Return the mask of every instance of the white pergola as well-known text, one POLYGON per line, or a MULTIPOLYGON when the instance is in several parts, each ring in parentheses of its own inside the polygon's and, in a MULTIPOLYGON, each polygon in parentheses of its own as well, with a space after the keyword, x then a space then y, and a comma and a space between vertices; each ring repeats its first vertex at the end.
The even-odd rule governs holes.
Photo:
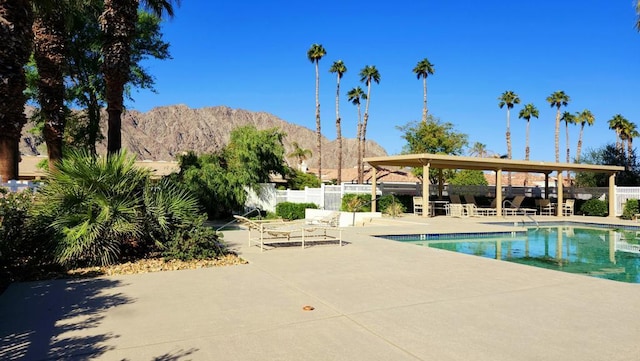
MULTIPOLYGON (((372 166, 372 211, 376 210, 376 197, 377 169, 381 167, 397 166, 404 167, 423 167, 423 175, 428 175, 431 168, 439 169, 442 176, 442 169, 464 169, 496 172, 496 209, 498 214, 502 214, 502 204, 503 200, 502 189, 502 171, 541 173, 545 174, 545 197, 549 196, 549 175, 557 171, 557 190, 558 204, 563 204, 563 180, 562 171, 604 173, 609 175, 609 217, 615 217, 613 210, 615 206, 615 173, 625 169, 620 166, 596 165, 514 160, 494 158, 482 158, 423 153, 415 154, 367 158, 363 160, 372 166)), ((425 197, 423 216, 428 217, 430 213, 428 200, 429 190, 428 176, 423 179, 423 197, 425 197)), ((441 175, 439 185, 439 194, 442 194, 443 184, 441 175)), ((557 216, 562 216, 562 208, 557 207, 557 216)))

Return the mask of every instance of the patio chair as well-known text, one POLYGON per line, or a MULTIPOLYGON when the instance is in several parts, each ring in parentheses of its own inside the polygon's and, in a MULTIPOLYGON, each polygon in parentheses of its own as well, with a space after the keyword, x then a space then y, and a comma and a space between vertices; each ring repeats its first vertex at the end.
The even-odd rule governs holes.
POLYGON ((536 201, 540 216, 541 215, 555 215, 555 206, 552 204, 550 199, 538 199, 536 201))
POLYGON ((575 199, 568 199, 563 203, 562 208, 562 214, 565 216, 572 216, 574 215, 574 211, 575 199))
POLYGON ((310 225, 317 225, 333 227, 338 227, 340 222, 340 211, 335 211, 323 216, 319 216, 308 219, 305 220, 305 224, 310 225))
POLYGON ((416 215, 421 215, 423 211, 423 197, 419 196, 414 196, 413 199, 413 213, 416 215))
POLYGON ((470 194, 464 194, 463 197, 465 201, 466 204, 473 204, 477 206, 479 206, 478 205, 475 199, 474 195, 470 194))
POLYGON ((461 200, 459 195, 457 195, 451 194, 453 195, 449 195, 451 205, 452 204, 462 204, 461 200))
POLYGON ((479 209, 475 204, 471 203, 467 203, 463 205, 467 216, 474 217, 478 217, 480 216, 479 209))
POLYGON ((497 214, 496 203, 497 205, 497 199, 494 198, 491 203, 488 207, 478 207, 477 206, 476 211, 478 215, 487 216, 496 216, 497 214))
POLYGON ((506 200, 503 203, 503 216, 514 215, 526 215, 530 214, 534 215, 537 213, 537 209, 526 208, 520 207, 525 198, 525 196, 520 195, 515 197, 512 201, 506 200), (508 203, 510 207, 505 207, 508 203))
POLYGON ((465 210, 463 205, 462 204, 450 203, 451 204, 447 204, 448 208, 448 215, 452 217, 464 217, 465 215, 465 210))

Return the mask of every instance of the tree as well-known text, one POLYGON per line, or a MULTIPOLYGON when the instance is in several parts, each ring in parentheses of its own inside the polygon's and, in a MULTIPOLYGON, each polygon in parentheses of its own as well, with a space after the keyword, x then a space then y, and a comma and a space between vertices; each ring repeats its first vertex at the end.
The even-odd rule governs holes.
MULTIPOLYGON (((570 164, 570 149, 569 134, 569 130, 568 125, 571 124, 576 124, 576 116, 569 112, 566 111, 562 113, 561 120, 565 121, 566 141, 566 162, 570 164)), ((569 184, 571 184, 571 180, 570 173, 567 169, 566 173, 569 184)))
POLYGON ((486 144, 481 143, 479 142, 475 142, 469 151, 469 155, 474 156, 481 158, 483 158, 488 157, 491 153, 491 152, 487 150, 486 144))
POLYGON ((50 169, 54 169, 55 163, 62 159, 63 136, 66 122, 65 115, 65 92, 64 77, 68 60, 68 49, 67 42, 69 38, 67 24, 68 15, 71 10, 66 1, 60 1, 44 8, 36 8, 33 26, 34 40, 34 57, 38 72, 37 93, 40 106, 40 116, 44 119, 43 136, 46 143, 50 169))
POLYGON ((339 184, 341 184, 342 178, 342 145, 341 124, 341 120, 339 110, 340 83, 342 76, 348 71, 342 59, 334 62, 329 70, 332 73, 336 73, 337 77, 336 96, 336 131, 338 147, 338 159, 337 182, 339 184))
MULTIPOLYGON (((587 151, 582 161, 583 163, 588 164, 611 165, 624 166, 625 170, 615 174, 616 185, 621 186, 637 186, 640 182, 640 167, 637 163, 635 152, 632 150, 631 158, 626 156, 624 150, 620 149, 617 145, 611 144, 607 144, 601 148, 587 151)), ((601 173, 581 172, 576 175, 576 183, 582 187, 605 187, 608 185, 609 175, 601 173)))
POLYGON ((423 104, 422 121, 425 122, 427 121, 428 108, 427 105, 427 79, 428 75, 433 75, 435 71, 433 64, 431 64, 427 58, 422 59, 424 60, 419 61, 415 67, 414 66, 413 72, 416 74, 418 79, 423 78, 423 104))
POLYGON ((518 95, 512 91, 506 91, 498 98, 499 102, 499 107, 502 109, 505 105, 507 109, 507 123, 506 134, 507 150, 507 154, 508 160, 512 158, 511 140, 510 125, 510 111, 515 105, 520 103, 520 99, 518 95))
POLYGON ((258 130, 253 126, 244 126, 233 130, 228 145, 223 149, 215 153, 198 156, 191 152, 179 157, 180 173, 175 175, 175 180, 184 185, 196 195, 211 218, 215 218, 227 216, 234 210, 238 210, 243 206, 247 196, 246 187, 257 190, 259 183, 268 182, 272 173, 278 173, 284 177, 287 173, 287 169, 284 164, 284 148, 282 141, 284 134, 276 128, 262 130, 258 130))
POLYGON ((518 117, 526 120, 527 124, 526 125, 526 135, 525 156, 525 160, 530 160, 530 145, 529 147, 530 141, 530 121, 531 117, 538 118, 539 116, 539 112, 537 108, 533 104, 529 103, 524 106, 520 111, 518 117))
POLYGON ((467 186, 466 185, 472 186, 477 185, 489 185, 484 175, 483 171, 479 170, 473 170, 465 169, 457 172, 455 174, 449 181, 449 185, 467 186))
POLYGON ((358 182, 361 183, 362 182, 360 169, 362 168, 363 153, 361 139, 362 139, 361 100, 367 99, 367 94, 365 94, 362 88, 359 86, 348 91, 347 96, 349 101, 353 104, 357 106, 358 117, 357 124, 357 160, 358 178, 358 182))
MULTIPOLYGON (((526 135, 525 156, 525 160, 529 161, 530 157, 530 121, 531 117, 539 118, 539 112, 537 108, 533 104, 529 103, 524 106, 520 111, 518 117, 526 119, 527 123, 526 124, 526 135)), ((524 185, 528 185, 528 172, 525 176, 524 185)))
MULTIPOLYGON (((119 151, 121 147, 121 116, 123 108, 125 85, 130 79, 131 57, 131 44, 134 38, 138 16, 138 7, 141 0, 104 0, 104 10, 100 18, 100 23, 103 34, 102 54, 103 60, 102 68, 106 86, 106 96, 108 119, 108 127, 107 148, 109 155, 119 151)), ((172 0, 143 0, 144 4, 149 11, 159 17, 164 13, 173 18, 172 0)), ((174 0, 177 5, 179 0, 174 0)))
POLYGON ((585 125, 591 126, 595 123, 595 118, 593 114, 587 108, 577 115, 577 119, 576 120, 581 126, 579 135, 579 139, 577 144, 576 157, 576 163, 579 163, 581 154, 583 133, 585 125))
POLYGON ((32 2, 27 0, 17 0, 13 1, 0 1, 0 57, 0 177, 5 181, 18 178, 18 164, 20 159, 19 146, 22 128, 26 122, 26 117, 24 113, 24 107, 26 99, 24 92, 26 85, 24 66, 27 62, 31 53, 33 36, 32 29, 33 19, 32 2))
POLYGON ((318 155, 318 176, 322 181, 322 159, 321 142, 322 138, 321 129, 320 113, 319 92, 319 62, 322 57, 326 55, 326 51, 321 44, 312 44, 311 48, 307 51, 307 56, 310 61, 315 64, 315 97, 316 107, 315 111, 316 127, 316 135, 317 139, 316 144, 316 152, 318 155))
POLYGON ((626 153, 627 151, 627 158, 631 161, 630 159, 633 152, 633 138, 638 137, 639 133, 638 134, 636 123, 628 121, 623 122, 620 134, 622 140, 626 142, 627 148, 626 153))
POLYGON ((312 151, 308 149, 302 148, 299 144, 299 143, 294 141, 292 144, 293 148, 294 148, 292 152, 288 154, 288 157, 293 157, 297 158, 298 162, 298 169, 302 170, 302 164, 307 158, 312 156, 312 151))
POLYGON ((556 91, 546 98, 546 100, 550 105, 552 107, 556 107, 557 111, 556 113, 555 126, 555 161, 558 162, 560 161, 559 150, 559 136, 560 114, 560 108, 563 106, 567 106, 570 100, 570 96, 566 95, 564 91, 556 91))
POLYGON ((611 129, 615 131, 616 135, 616 141, 615 145, 617 149, 622 149, 622 142, 621 133, 625 123, 629 121, 620 114, 616 114, 608 121, 609 129, 611 129))
MULTIPOLYGON (((370 98, 371 86, 372 82, 379 84, 380 80, 380 76, 379 72, 375 66, 366 65, 360 72, 360 81, 365 83, 367 86, 367 93, 365 111, 362 126, 361 138, 360 141, 362 145, 362 151, 361 158, 364 158, 366 155, 366 133, 367 125, 369 117, 369 110, 370 98)), ((359 183, 363 183, 364 173, 363 163, 361 160, 361 167, 359 170, 359 183)))
POLYGON ((636 12, 638 16, 636 22, 636 28, 639 32, 640 30, 640 0, 638 0, 636 4, 636 12))
MULTIPOLYGON (((449 122, 443 122, 429 114, 427 122, 410 122, 405 125, 396 127, 403 133, 402 137, 407 142, 403 148, 403 154, 425 153, 458 155, 462 155, 468 143, 466 134, 455 131, 453 124, 449 122)), ((436 171, 429 175, 432 184, 436 182, 436 171)), ((414 169, 416 176, 422 177, 422 168, 414 169)))

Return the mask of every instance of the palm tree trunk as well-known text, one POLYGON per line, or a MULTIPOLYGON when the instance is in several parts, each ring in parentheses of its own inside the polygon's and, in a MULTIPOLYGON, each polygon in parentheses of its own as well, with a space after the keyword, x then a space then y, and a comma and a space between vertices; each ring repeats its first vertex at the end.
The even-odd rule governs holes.
POLYGON ((557 111, 555 123, 555 159, 556 163, 559 163, 559 136, 560 116, 560 106, 557 106, 557 111))
MULTIPOLYGON (((566 140, 566 162, 570 164, 570 148, 569 137, 568 122, 565 122, 566 140)), ((566 172, 566 177, 568 181, 568 184, 571 185, 571 182, 570 173, 568 169, 566 172)))
POLYGON ((321 140, 321 127, 320 114, 319 91, 319 61, 317 60, 315 61, 316 81, 315 97, 316 103, 316 112, 315 112, 317 140, 316 142, 316 146, 318 157, 318 177, 322 183, 322 163, 321 140))
POLYGON ((49 162, 49 168, 53 171, 56 162, 62 159, 63 136, 66 121, 64 111, 64 94, 65 90, 63 77, 66 60, 66 36, 64 12, 60 7, 50 9, 36 18, 33 25, 34 39, 34 56, 38 69, 39 76, 38 87, 38 96, 43 116, 45 120, 43 134, 47 147, 49 162))
POLYGON ((357 133, 357 180, 360 185, 363 181, 363 174, 361 173, 362 163, 362 145, 361 141, 362 135, 362 128, 361 107, 359 102, 357 106, 358 110, 358 114, 357 133))
POLYGON ((582 141, 584 126, 584 122, 582 125, 581 123, 581 127, 579 135, 579 139, 577 144, 576 157, 576 163, 578 163, 580 162, 580 158, 582 145, 582 141))
POLYGON ((428 109, 427 106, 427 78, 425 75, 423 78, 423 95, 424 93, 423 102, 423 109, 422 120, 425 124, 427 120, 428 109))
POLYGON ((135 26, 137 19, 137 11, 140 0, 104 0, 104 10, 100 18, 101 26, 105 38, 103 45, 103 69, 106 86, 106 95, 108 119, 108 133, 107 148, 109 155, 118 152, 121 148, 121 117, 123 110, 123 100, 124 86, 129 81, 130 63, 130 45, 135 33, 135 26))
MULTIPOLYGON (((526 131, 526 136, 525 155, 525 159, 527 162, 530 158, 530 145, 529 147, 530 141, 530 118, 527 118, 526 131)), ((528 185, 528 173, 525 173, 525 177, 524 186, 528 185)))
POLYGON ((340 185, 342 180, 342 147, 341 124, 341 119, 339 113, 339 106, 340 84, 340 75, 338 72, 337 79, 336 102, 336 137, 338 145, 338 159, 337 180, 337 184, 340 185))
POLYGON ((370 78, 367 82, 368 91, 367 92, 367 99, 366 103, 365 112, 362 125, 361 136, 361 167, 359 171, 361 180, 360 184, 364 182, 364 164, 363 160, 366 155, 366 130, 369 116, 368 109, 369 111, 370 97, 371 82, 370 78))
POLYGON ((26 98, 23 92, 26 87, 26 81, 23 67, 27 62, 31 53, 33 36, 32 29, 33 18, 31 1, 25 0, 14 0, 12 1, 0 1, 0 16, 4 21, 0 22, 0 64, 0 177, 5 181, 19 178, 18 164, 20 160, 19 145, 22 129, 27 120, 24 111, 26 98))
POLYGON ((633 143, 633 139, 630 135, 629 138, 627 140, 627 154, 628 162, 629 164, 633 164, 632 162, 633 148, 632 141, 633 143))
MULTIPOLYGON (((507 105, 507 126, 506 131, 507 153, 507 158, 510 159, 512 158, 511 140, 510 125, 510 114, 509 105, 507 105)), ((508 175, 508 185, 510 188, 512 184, 512 180, 511 171, 509 171, 507 177, 508 175)))

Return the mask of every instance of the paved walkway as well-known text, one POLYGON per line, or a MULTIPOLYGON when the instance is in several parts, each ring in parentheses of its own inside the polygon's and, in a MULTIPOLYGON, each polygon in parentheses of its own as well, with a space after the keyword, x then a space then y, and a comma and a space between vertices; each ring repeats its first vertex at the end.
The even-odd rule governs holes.
POLYGON ((347 246, 323 245, 302 249, 295 246, 260 252, 258 247, 247 248, 245 230, 225 231, 225 238, 251 264, 217 268, 123 276, 13 284, 0 297, 0 359, 19 360, 69 359, 140 360, 505 360, 638 360, 640 356, 640 286, 557 272, 375 238, 369 235, 484 230, 502 228, 478 223, 478 219, 423 218, 406 217, 396 220, 383 220, 344 231, 347 246), (316 308, 312 311, 303 311, 305 304, 316 308))

